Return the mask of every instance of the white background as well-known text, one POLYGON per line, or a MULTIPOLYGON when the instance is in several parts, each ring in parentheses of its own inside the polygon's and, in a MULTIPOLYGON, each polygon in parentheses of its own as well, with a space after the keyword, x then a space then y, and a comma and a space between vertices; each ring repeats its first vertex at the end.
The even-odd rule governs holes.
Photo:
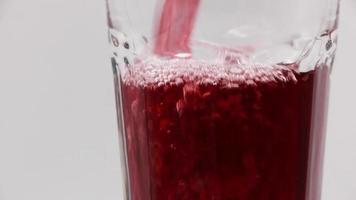
MULTIPOLYGON (((120 171, 111 67, 107 55, 105 7, 104 0, 0 0, 0 200, 121 200, 120 171)), ((340 42, 336 64, 334 68, 330 108, 329 127, 327 143, 324 184, 323 200, 356 200, 356 63, 356 3, 351 0, 343 0, 340 34, 340 42)))

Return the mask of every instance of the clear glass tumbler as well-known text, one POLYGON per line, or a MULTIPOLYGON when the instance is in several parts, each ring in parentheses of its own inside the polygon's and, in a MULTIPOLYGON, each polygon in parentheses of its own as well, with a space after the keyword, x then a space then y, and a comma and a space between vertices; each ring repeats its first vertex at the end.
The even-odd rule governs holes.
POLYGON ((125 199, 138 200, 320 200, 322 171, 330 76, 336 48, 339 0, 107 0, 109 36, 112 52, 111 57, 115 80, 122 163, 125 176, 125 199))

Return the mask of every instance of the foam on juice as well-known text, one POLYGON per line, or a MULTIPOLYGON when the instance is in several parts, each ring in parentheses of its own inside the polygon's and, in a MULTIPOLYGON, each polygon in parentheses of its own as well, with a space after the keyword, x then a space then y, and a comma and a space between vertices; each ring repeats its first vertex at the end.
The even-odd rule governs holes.
POLYGON ((279 65, 247 64, 243 65, 239 64, 209 63, 210 62, 188 59, 174 59, 164 60, 156 58, 151 58, 136 64, 131 70, 122 77, 125 84, 131 84, 144 87, 147 86, 160 86, 166 84, 175 84, 177 85, 189 82, 205 85, 207 84, 220 85, 231 87, 237 87, 245 85, 254 85, 262 83, 275 82, 273 83, 284 82, 296 82, 295 71, 287 66, 279 65))

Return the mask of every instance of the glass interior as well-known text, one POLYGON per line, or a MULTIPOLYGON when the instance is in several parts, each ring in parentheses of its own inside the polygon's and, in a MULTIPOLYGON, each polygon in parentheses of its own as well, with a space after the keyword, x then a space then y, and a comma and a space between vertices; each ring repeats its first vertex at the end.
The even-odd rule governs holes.
MULTIPOLYGON (((336 33, 337 11, 338 7, 337 0, 237 0, 205 0, 200 3, 189 44, 191 51, 189 56, 193 58, 213 61, 219 58, 215 48, 249 49, 244 53, 248 55, 248 62, 269 64, 284 63, 288 64, 297 63, 300 71, 307 71, 314 68, 325 52, 325 45, 336 44, 336 33)), ((154 42, 159 35, 155 31, 164 4, 163 0, 108 0, 111 24, 115 29, 125 33, 136 47, 134 56, 144 60, 145 58, 153 55, 154 42)), ((180 57, 186 52, 180 52, 175 56, 180 57)), ((328 55, 334 53, 333 49, 328 51, 328 55)))

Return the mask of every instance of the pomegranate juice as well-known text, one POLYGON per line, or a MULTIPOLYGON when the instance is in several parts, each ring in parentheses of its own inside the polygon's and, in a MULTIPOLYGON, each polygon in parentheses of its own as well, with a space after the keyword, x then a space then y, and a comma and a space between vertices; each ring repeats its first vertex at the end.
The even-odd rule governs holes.
POLYGON ((165 62, 148 61, 134 67, 132 72, 124 75, 120 80, 122 101, 122 107, 126 145, 131 200, 315 200, 319 198, 322 159, 329 74, 328 67, 321 66, 310 72, 301 73, 284 66, 241 66, 210 64, 188 60, 172 60, 165 62))

